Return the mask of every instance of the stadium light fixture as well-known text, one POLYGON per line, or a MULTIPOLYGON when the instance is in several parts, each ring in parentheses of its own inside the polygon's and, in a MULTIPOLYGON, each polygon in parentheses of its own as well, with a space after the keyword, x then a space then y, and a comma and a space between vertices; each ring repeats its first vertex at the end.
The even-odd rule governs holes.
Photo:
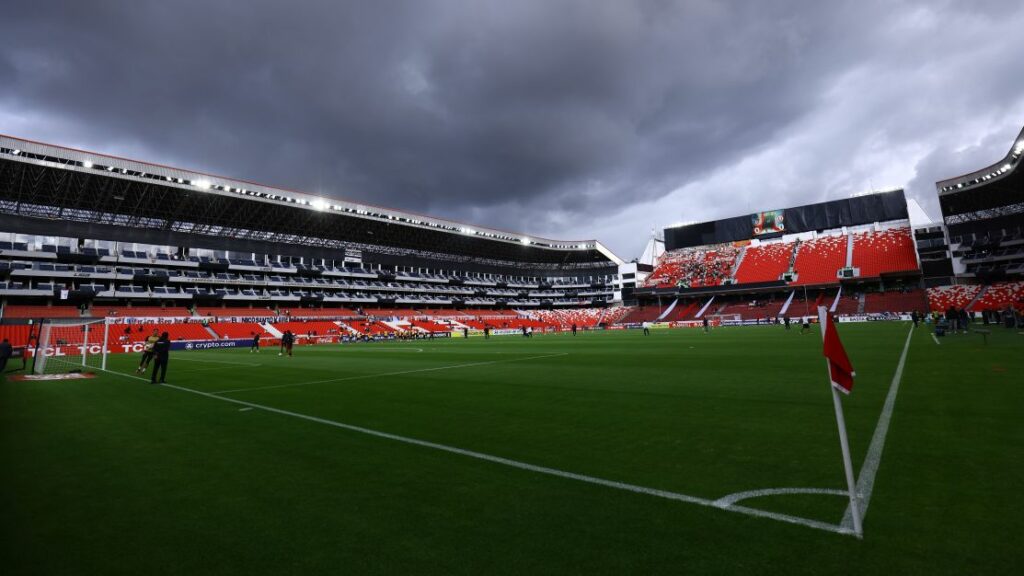
POLYGON ((523 237, 522 239, 521 237, 521 242, 525 245, 529 245, 531 242, 531 240, 527 237, 523 237))
POLYGON ((86 168, 91 168, 93 167, 93 163, 90 161, 87 160, 83 162, 83 167, 86 168))
POLYGON ((20 155, 21 151, 18 149, 14 149, 12 152, 13 155, 20 155))
POLYGON ((199 180, 194 183, 194 187, 195 186, 202 189, 209 189, 211 184, 207 181, 203 180, 199 180))
POLYGON ((1006 164, 1005 164, 1001 167, 1001 171, 1006 172, 1010 170, 1011 168, 1010 164, 1008 163, 1006 164))
POLYGON ((319 199, 315 199, 311 202, 311 206, 317 210, 321 211, 325 210, 329 207, 328 203, 323 200, 318 198, 319 199))

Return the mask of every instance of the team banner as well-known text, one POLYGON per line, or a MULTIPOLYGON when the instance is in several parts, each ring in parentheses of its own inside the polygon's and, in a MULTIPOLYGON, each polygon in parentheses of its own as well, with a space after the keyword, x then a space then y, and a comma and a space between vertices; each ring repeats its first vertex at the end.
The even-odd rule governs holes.
POLYGON ((759 213, 752 215, 753 235, 757 236, 766 234, 781 233, 785 231, 784 216, 784 210, 773 210, 759 213))

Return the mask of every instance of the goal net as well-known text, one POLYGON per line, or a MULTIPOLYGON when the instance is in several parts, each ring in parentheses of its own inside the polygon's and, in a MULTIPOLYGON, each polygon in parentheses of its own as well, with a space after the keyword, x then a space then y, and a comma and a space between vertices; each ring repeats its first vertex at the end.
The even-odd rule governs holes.
POLYGON ((92 372, 105 369, 108 350, 107 341, 109 326, 105 319, 86 321, 70 322, 57 319, 44 319, 40 324, 34 355, 33 366, 33 374, 51 374, 75 372, 92 372))

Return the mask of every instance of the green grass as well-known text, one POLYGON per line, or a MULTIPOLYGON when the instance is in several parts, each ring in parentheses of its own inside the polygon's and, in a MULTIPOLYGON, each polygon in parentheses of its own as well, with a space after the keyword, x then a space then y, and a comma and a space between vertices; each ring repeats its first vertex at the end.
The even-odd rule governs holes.
MULTIPOLYGON (((108 373, 89 381, 5 382, 0 388, 0 509, 4 530, 0 543, 4 574, 192 574, 213 573, 523 574, 741 573, 746 574, 1015 574, 1022 570, 1024 437, 1019 415, 1024 402, 1024 336, 998 328, 984 347, 979 336, 952 335, 937 346, 923 327, 913 336, 862 539, 548 475, 378 437, 108 373)), ((742 491, 779 487, 845 488, 819 333, 804 335, 777 327, 719 329, 708 336, 697 330, 560 335, 297 348, 294 359, 239 350, 174 353, 167 381, 202 393, 236 389, 223 397, 580 474, 711 499, 742 491)), ((844 403, 856 469, 864 459, 909 329, 907 323, 842 324, 841 333, 858 373, 855 391, 844 403)), ((743 505, 835 524, 841 519, 847 500, 827 495, 788 495, 746 500, 743 505)), ((111 369, 130 373, 135 356, 111 356, 111 369)))

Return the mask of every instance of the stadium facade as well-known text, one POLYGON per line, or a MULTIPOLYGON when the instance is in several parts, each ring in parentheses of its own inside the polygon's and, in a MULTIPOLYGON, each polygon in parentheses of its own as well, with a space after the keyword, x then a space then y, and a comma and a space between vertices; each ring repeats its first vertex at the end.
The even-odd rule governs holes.
MULTIPOLYGON (((5 326, 39 317, 86 316, 176 317, 186 322, 224 318, 321 318, 335 321, 334 328, 359 334, 407 330, 434 332, 460 330, 628 326, 650 321, 685 325, 703 321, 750 323, 809 314, 810 300, 825 295, 840 316, 857 317, 963 307, 974 312, 1024 306, 1024 188, 1019 166, 1024 147, 1024 130, 1003 160, 979 171, 937 183, 942 222, 913 222, 916 205, 900 189, 668 228, 650 244, 640 262, 624 262, 596 240, 558 241, 185 170, 0 135, 0 288, 5 326)), ((224 330, 188 328, 178 338, 222 338, 224 330)), ((263 322, 270 336, 280 332, 263 322)))

